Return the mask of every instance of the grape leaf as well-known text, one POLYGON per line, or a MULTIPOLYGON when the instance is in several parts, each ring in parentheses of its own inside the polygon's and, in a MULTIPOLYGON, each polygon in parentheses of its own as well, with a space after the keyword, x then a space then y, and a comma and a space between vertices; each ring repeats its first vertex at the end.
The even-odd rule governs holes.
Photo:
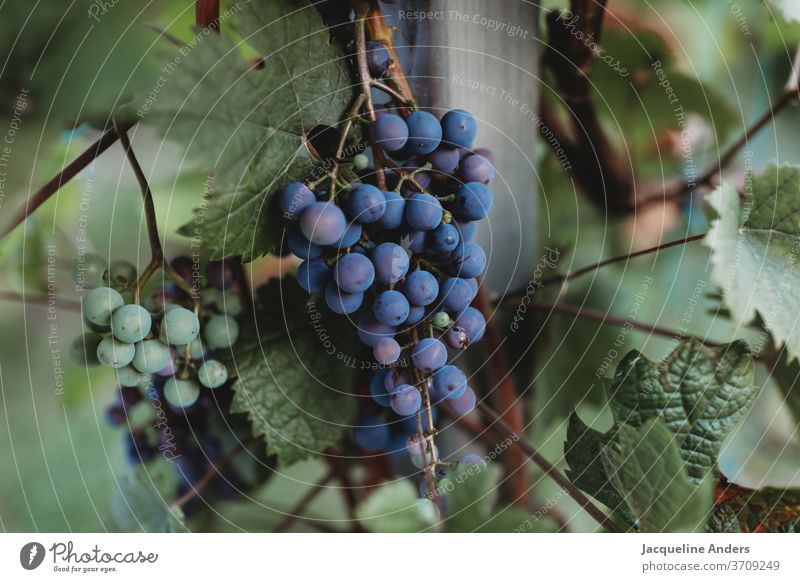
POLYGON ((744 205, 740 204, 738 192, 728 183, 723 184, 709 195, 708 201, 719 215, 703 242, 712 249, 712 282, 722 287, 724 304, 731 312, 734 322, 740 326, 748 324, 760 315, 779 348, 785 343, 791 361, 800 356, 800 330, 797 325, 797 315, 800 311, 800 275, 797 270, 800 235, 800 166, 771 164, 760 175, 748 174, 745 181, 746 200, 744 205))
POLYGON ((143 531, 151 533, 170 533, 187 531, 183 514, 179 506, 169 506, 160 490, 160 471, 148 472, 141 465, 134 473, 122 476, 118 482, 118 488, 112 498, 111 511, 114 521, 121 530, 128 532, 143 531))
POLYGON ((353 97, 353 86, 341 50, 330 39, 329 33, 314 7, 286 0, 250 0, 226 22, 223 31, 232 26, 243 42, 263 56, 263 67, 254 67, 242 57, 240 45, 224 35, 201 34, 190 50, 182 49, 173 72, 163 73, 157 96, 145 101, 139 111, 167 137, 185 144, 188 157, 215 174, 215 183, 194 221, 180 231, 198 239, 217 257, 241 255, 248 260, 277 249, 281 227, 281 217, 270 204, 275 191, 289 181, 306 179, 317 161, 307 147, 307 135, 317 124, 336 126, 353 97))
POLYGON ((353 369, 338 350, 328 350, 318 334, 320 329, 327 329, 332 336, 338 317, 327 321, 312 299, 307 307, 293 278, 282 281, 274 280, 260 289, 256 299, 254 316, 242 324, 241 334, 232 351, 219 356, 238 377, 233 387, 235 392, 230 411, 248 414, 254 434, 266 436, 268 454, 276 454, 284 466, 318 454, 337 443, 354 420, 356 401, 349 393, 353 369))
POLYGON ((707 531, 721 533, 754 532, 771 532, 800 533, 800 490, 787 490, 768 488, 753 490, 723 481, 718 488, 714 509, 707 525, 707 531))

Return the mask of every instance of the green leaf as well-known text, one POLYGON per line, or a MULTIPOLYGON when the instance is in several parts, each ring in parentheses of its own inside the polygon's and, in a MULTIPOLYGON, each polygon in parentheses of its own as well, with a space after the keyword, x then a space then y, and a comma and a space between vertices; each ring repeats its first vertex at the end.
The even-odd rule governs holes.
POLYGON ((284 466, 320 454, 327 448, 339 443, 355 416, 356 400, 349 392, 354 369, 337 349, 329 350, 318 335, 321 329, 334 336, 339 317, 327 319, 314 298, 305 305, 295 279, 289 278, 282 283, 276 279, 260 289, 256 299, 255 316, 242 324, 242 330, 233 352, 221 356, 230 370, 235 370, 238 378, 233 387, 235 392, 230 411, 245 413, 251 421, 254 434, 266 436, 268 454, 276 454, 284 466))
POLYGON ((360 503, 356 510, 357 517, 361 523, 367 530, 377 533, 410 533, 428 530, 435 520, 430 512, 429 501, 419 498, 416 488, 409 479, 401 479, 393 482, 384 484, 379 487, 360 503))
POLYGON ((749 173, 746 179, 746 200, 744 205, 740 204, 738 191, 728 183, 723 184, 709 195, 709 202, 719 215, 703 242, 712 249, 712 282, 722 287, 724 304, 730 311, 737 326, 747 325, 760 315, 778 347, 785 344, 791 360, 800 357, 800 330, 794 321, 800 309, 800 276, 797 271, 800 230, 800 166, 769 165, 759 176, 749 173))
POLYGON ((167 503, 161 491, 162 474, 158 471, 149 471, 141 465, 134 473, 122 476, 118 482, 118 489, 112 499, 111 511, 113 519, 121 530, 128 532, 143 531, 153 533, 187 532, 183 514, 180 507, 167 503))
POLYGON ((786 490, 771 488, 752 490, 733 484, 725 483, 717 497, 714 510, 708 521, 706 531, 728 533, 749 532, 800 533, 800 490, 786 490))
POLYGON ((274 192, 287 182, 306 179, 316 163, 306 144, 307 133, 319 124, 336 126, 353 97, 353 87, 342 52, 330 39, 329 32, 314 7, 285 0, 250 0, 226 24, 263 57, 264 67, 256 70, 242 57, 240 47, 227 36, 212 34, 203 35, 192 49, 176 56, 180 60, 173 72, 161 75, 167 78, 155 99, 143 101, 140 111, 168 137, 186 145, 188 157, 216 175, 212 193, 198 212, 196 220, 182 229, 181 233, 199 238, 216 257, 240 255, 249 260, 276 249, 280 234, 281 218, 271 205, 274 192))

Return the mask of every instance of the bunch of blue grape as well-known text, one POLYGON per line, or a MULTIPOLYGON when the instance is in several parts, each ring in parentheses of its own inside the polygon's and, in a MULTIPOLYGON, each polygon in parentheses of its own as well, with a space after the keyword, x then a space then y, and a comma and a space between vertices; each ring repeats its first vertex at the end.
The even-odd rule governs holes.
MULTIPOLYGON (((371 349, 378 370, 369 384, 374 405, 363 407, 353 440, 366 451, 409 450, 413 462, 421 464, 416 417, 429 397, 431 406, 443 405, 456 415, 468 414, 476 405, 476 397, 463 371, 449 362, 451 356, 483 338, 486 322, 480 311, 472 306, 487 259, 484 249, 472 240, 476 222, 489 215, 494 197, 488 185, 494 177, 493 157, 490 151, 471 148, 478 129, 474 116, 460 109, 447 112, 440 120, 427 111, 415 110, 405 116, 389 107, 378 107, 377 119, 371 126, 371 140, 393 164, 386 172, 387 190, 379 190, 370 157, 361 153, 351 159, 355 179, 333 195, 299 182, 288 183, 279 194, 279 203, 285 217, 293 221, 285 236, 286 249, 303 260, 296 273, 300 286, 309 294, 322 294, 328 307, 335 313, 348 316, 357 326, 359 340, 371 349), (388 422, 383 409, 389 409, 402 418, 401 422, 388 422)), ((367 46, 371 75, 380 76, 389 64, 388 53, 371 43, 367 46)), ((424 431, 428 431, 427 416, 423 413, 424 431)))

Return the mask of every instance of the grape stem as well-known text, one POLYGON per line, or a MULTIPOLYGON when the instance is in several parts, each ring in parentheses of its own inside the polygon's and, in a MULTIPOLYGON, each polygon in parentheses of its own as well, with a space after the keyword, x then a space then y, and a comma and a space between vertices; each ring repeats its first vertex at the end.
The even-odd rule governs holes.
POLYGON ((344 151, 348 136, 353 124, 354 120, 360 116, 360 111, 366 101, 368 96, 362 92, 357 97, 348 113, 343 126, 335 155, 334 164, 329 175, 331 182, 331 195, 335 194, 340 165, 344 158, 344 151))
MULTIPOLYGON (((414 379, 415 385, 419 387, 422 397, 422 410, 417 412, 416 417, 418 434, 421 441, 427 443, 422 452, 423 462, 423 472, 428 488, 428 495, 432 500, 436 495, 436 489, 434 468, 439 459, 435 448, 434 437, 436 433, 433 420, 432 407, 428 386, 428 382, 422 376, 417 368, 412 364, 411 368, 414 379), (426 433, 423 428, 422 418, 423 410, 428 424, 428 430, 426 433), (426 450, 430 452, 430 462, 428 462, 428 456, 426 450)), ((414 345, 419 343, 419 335, 415 328, 412 333, 414 345)))
MULTIPOLYGON (((403 182, 409 182, 419 193, 428 193, 427 191, 415 178, 416 173, 430 169, 425 167, 417 168, 411 172, 408 172, 395 163, 385 159, 385 165, 394 171, 399 175, 399 182, 395 189, 395 191, 399 192, 403 182)), ((430 166, 427 163, 426 166, 430 166)))
POLYGON ((390 95, 398 103, 412 110, 416 110, 416 105, 414 101, 403 96, 401 93, 390 86, 378 80, 373 79, 370 84, 373 87, 390 95))

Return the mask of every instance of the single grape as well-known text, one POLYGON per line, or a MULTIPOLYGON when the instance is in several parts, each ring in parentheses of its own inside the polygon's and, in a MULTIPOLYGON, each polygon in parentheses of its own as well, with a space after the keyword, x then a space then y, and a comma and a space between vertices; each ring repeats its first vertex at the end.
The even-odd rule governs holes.
POLYGON ((134 368, 143 373, 149 374, 156 373, 164 369, 170 363, 170 349, 166 344, 159 340, 145 340, 135 344, 135 354, 132 363, 134 368))
POLYGON ((291 253, 300 258, 306 260, 315 259, 320 257, 324 250, 322 246, 310 242, 303 234, 300 229, 299 225, 294 225, 286 231, 286 245, 291 253))
POLYGON ((205 324, 204 333, 204 338, 210 349, 218 349, 229 348, 237 341, 239 333, 239 326, 235 319, 224 315, 215 315, 205 324))
POLYGON ((410 382, 410 376, 406 370, 396 368, 388 371, 384 379, 384 383, 387 393, 391 394, 396 391, 397 387, 410 382))
POLYGON ((386 72, 391 61, 391 56, 385 45, 376 41, 368 41, 366 45, 366 54, 369 72, 372 77, 378 79, 382 77, 386 72))
POLYGON ((204 272, 206 279, 211 286, 220 291, 224 291, 234 287, 237 281, 237 275, 238 271, 233 259, 220 260, 210 261, 206 266, 204 272))
POLYGON ((109 270, 109 282, 112 286, 117 285, 131 284, 136 282, 137 272, 136 266, 125 260, 119 260, 111 263, 109 270))
POLYGON ((456 325, 464 329, 468 337, 470 343, 478 342, 483 336, 485 331, 486 323, 484 316, 478 310, 473 307, 468 307, 464 312, 459 315, 456 320, 456 325))
POLYGON ((83 368, 93 368, 99 366, 100 362, 97 357, 97 347, 103 338, 100 334, 92 332, 85 332, 74 339, 71 343, 69 349, 69 355, 74 364, 83 368))
POLYGON ((316 202, 316 199, 313 192, 302 183, 298 182, 291 182, 282 189, 279 196, 279 204, 284 213, 284 216, 289 219, 297 219, 303 212, 307 208, 316 202))
POLYGON ((450 147, 457 148, 470 148, 477 134, 477 123, 473 115, 466 111, 459 109, 454 109, 446 113, 441 120, 442 132, 442 141, 450 147))
POLYGON ((416 367, 421 371, 427 373, 434 372, 446 364, 447 358, 447 351, 445 346, 441 341, 431 338, 424 338, 414 348, 412 354, 412 359, 416 367))
POLYGON ((459 218, 472 221, 479 220, 485 217, 491 209, 493 201, 493 197, 491 192, 488 187, 483 184, 476 182, 469 182, 461 186, 456 192, 455 205, 456 212, 459 218))
POLYGON ((476 228, 476 223, 472 221, 465 221, 463 222, 457 221, 453 223, 459 232, 460 240, 463 242, 470 242, 474 236, 476 228))
POLYGON ((482 468, 487 466, 486 460, 482 456, 475 454, 464 454, 459 460, 457 467, 457 472, 463 472, 474 466, 480 467, 482 468))
POLYGON ((435 314, 432 320, 433 325, 438 328, 441 329, 447 328, 450 325, 451 319, 447 312, 440 311, 435 314))
POLYGON ((477 279, 477 278, 472 278, 463 279, 470 285, 473 299, 477 294, 479 289, 479 285, 477 279))
POLYGON ((348 225, 344 233, 341 238, 330 245, 332 247, 340 251, 353 246, 359 241, 362 236, 363 229, 361 224, 355 222, 348 225))
POLYGON ((421 231, 413 230, 404 233, 401 239, 402 244, 409 252, 418 254, 425 252, 426 234, 428 233, 421 231))
POLYGON ((413 325, 418 323, 424 319, 425 315, 425 308, 421 306, 411 306, 409 310, 409 314, 406 320, 406 325, 413 325))
POLYGON ((120 307, 113 312, 111 320, 111 329, 114 336, 121 341, 128 343, 135 343, 141 341, 150 332, 151 324, 151 317, 148 311, 139 305, 133 304, 128 304, 120 307))
POLYGON ((401 352, 401 347, 395 339, 391 338, 381 338, 375 345, 373 349, 373 354, 377 362, 384 365, 390 365, 394 363, 399 359, 401 352))
POLYGON ((347 198, 347 205, 350 216, 358 223, 367 224, 376 222, 382 217, 386 209, 386 200, 383 193, 377 188, 369 184, 360 184, 353 189, 347 198))
POLYGON ((442 282, 440 294, 442 305, 447 312, 459 313, 468 307, 474 297, 472 290, 472 286, 463 279, 456 277, 451 277, 442 282))
POLYGON ((386 284, 394 284, 403 278, 408 271, 409 265, 409 256, 405 249, 398 245, 390 242, 386 242, 378 245, 374 250, 372 256, 372 260, 375 268, 376 278, 379 283, 386 284))
POLYGON ((434 229, 441 223, 443 215, 443 210, 440 202, 436 198, 429 194, 414 194, 406 202, 406 221, 412 229, 422 231, 429 231, 434 229))
POLYGON ((191 281, 199 271, 199 268, 195 260, 188 256, 184 255, 180 255, 170 260, 170 265, 177 274, 186 281, 191 281))
POLYGON ((418 433, 413 433, 407 437, 406 444, 406 450, 409 455, 421 455, 425 453, 427 449, 426 443, 424 439, 420 437, 418 433))
POLYGON ((216 360, 206 360, 198 370, 198 379, 201 384, 209 388, 217 388, 225 384, 228 378, 228 371, 224 364, 216 360))
POLYGON ((469 346, 469 337, 465 330, 461 327, 455 325, 446 331, 444 338, 447 344, 452 348, 457 350, 464 349, 469 346))
POLYGON ((373 284, 375 277, 375 270, 373 264, 366 256, 355 253, 350 253, 340 258, 334 267, 333 272, 333 278, 339 288, 346 293, 361 293, 367 290, 373 284))
POLYGON ((399 193, 392 191, 383 192, 386 203, 386 208, 384 214, 376 223, 379 227, 385 230, 391 230, 399 227, 403 221, 405 206, 405 200, 399 193))
POLYGON ((359 171, 363 171, 368 167, 369 163, 369 159, 367 155, 359 153, 353 157, 353 166, 355 170, 359 171))
POLYGON ((451 365, 446 365, 440 369, 433 375, 432 382, 432 390, 435 395, 437 401, 444 399, 456 399, 461 397, 467 389, 467 379, 464 373, 458 367, 451 365))
POLYGON ((199 335, 200 324, 198 318, 192 311, 180 306, 170 306, 171 308, 166 311, 161 323, 161 339, 171 345, 184 345, 189 344, 199 335))
POLYGON ((427 112, 421 111, 415 111, 405 120, 408 127, 408 146, 412 154, 421 155, 430 154, 439 146, 442 136, 442 128, 435 116, 427 112))
POLYGON ((325 293, 325 301, 329 308, 335 313, 342 315, 355 312, 361 305, 363 301, 363 293, 347 293, 340 290, 333 281, 326 286, 325 293))
POLYGON ((386 113, 377 119, 372 128, 373 141, 384 150, 388 152, 396 152, 402 149, 406 144, 408 139, 409 131, 407 124, 400 116, 392 113, 386 113))
POLYGON ((235 317, 242 313, 243 306, 241 297, 237 292, 229 291, 221 293, 220 298, 217 302, 217 307, 223 314, 235 317))
POLYGON ((390 404, 392 409, 398 414, 402 416, 408 416, 414 414, 420 409, 422 402, 422 398, 418 389, 410 385, 406 384, 398 387, 390 396, 390 404))
POLYGON ((407 275, 403 284, 403 292, 411 304, 417 306, 427 306, 434 302, 439 292, 439 285, 436 277, 429 272, 422 270, 415 270, 407 275))
POLYGON ((381 324, 397 326, 403 324, 407 319, 410 306, 408 301, 404 295, 396 290, 387 290, 378 295, 373 305, 373 312, 376 318, 381 324))
MULTIPOLYGON (((426 464, 430 464, 432 460, 431 452, 426 452, 425 456, 421 455, 410 455, 410 459, 413 465, 419 469, 423 469, 426 464)), ((439 456, 438 449, 434 443, 433 448, 437 457, 439 456)))
POLYGON ((357 334, 361 342, 368 347, 373 347, 380 339, 394 337, 396 330, 394 326, 382 324, 370 313, 365 313, 359 318, 357 326, 357 334))
POLYGON ((195 381, 187 379, 180 379, 174 376, 166 381, 163 391, 165 400, 172 406, 176 408, 186 408, 191 406, 198 400, 200 393, 199 387, 195 381))
POLYGON ((378 417, 370 415, 371 416, 365 416, 359 420, 357 425, 353 428, 353 438, 357 445, 368 452, 383 450, 388 442, 390 437, 389 427, 378 417))
POLYGON ((102 287, 98 287, 87 293, 82 300, 82 309, 84 318, 89 322, 95 325, 103 327, 108 327, 111 323, 111 317, 113 312, 124 305, 124 300, 121 294, 112 288, 102 287))
POLYGON ((149 374, 139 370, 130 365, 123 367, 116 370, 118 382, 121 386, 131 388, 146 384, 149 380, 149 374))
POLYGON ((448 406, 453 413, 460 416, 466 415, 474 409, 477 401, 476 395, 471 388, 467 387, 463 394, 460 397, 446 400, 448 406))
POLYGON ((76 285, 86 288, 94 288, 102 286, 105 283, 104 276, 108 268, 108 262, 98 255, 93 253, 84 253, 77 256, 71 268, 71 276, 76 285))
POLYGON ((486 266, 486 255, 482 248, 476 243, 466 242, 468 243, 459 243, 451 254, 452 264, 452 268, 455 275, 464 278, 471 278, 479 276, 484 270, 486 266))
POLYGON ((340 239, 344 235, 347 225, 344 214, 339 207, 330 202, 316 202, 305 210, 300 218, 300 226, 302 234, 312 243, 320 245, 329 245, 340 239))
POLYGON ((427 241, 432 251, 440 253, 445 253, 453 251, 460 241, 459 233, 456 227, 451 224, 442 223, 433 230, 429 232, 427 241))
POLYGON ((445 174, 451 174, 458 165, 460 158, 458 150, 442 144, 435 151, 428 155, 426 159, 431 165, 433 170, 445 174))
POLYGON ((370 393, 374 401, 379 405, 383 407, 389 407, 389 395, 384 384, 386 376, 388 372, 385 370, 378 370, 373 376, 370 383, 370 393))
POLYGON ((297 273, 297 279, 300 286, 309 294, 314 294, 322 291, 331 279, 332 272, 323 259, 316 258, 308 261, 304 261, 298 268, 297 273))
POLYGON ((476 148, 473 153, 476 155, 480 155, 486 159, 494 166, 496 162, 496 158, 493 152, 487 148, 476 148))
POLYGON ((116 405, 112 405, 106 410, 105 417, 109 426, 115 427, 123 425, 126 421, 127 417, 125 409, 117 403, 116 405))
POLYGON ((494 177, 495 169, 491 162, 482 156, 477 154, 472 154, 465 157, 461 162, 459 166, 459 175, 462 181, 466 183, 476 182, 474 183, 488 184, 494 177))
POLYGON ((135 354, 135 348, 133 344, 120 341, 112 336, 109 336, 102 339, 97 346, 97 358, 102 365, 112 368, 120 368, 126 366, 131 363, 135 354))

